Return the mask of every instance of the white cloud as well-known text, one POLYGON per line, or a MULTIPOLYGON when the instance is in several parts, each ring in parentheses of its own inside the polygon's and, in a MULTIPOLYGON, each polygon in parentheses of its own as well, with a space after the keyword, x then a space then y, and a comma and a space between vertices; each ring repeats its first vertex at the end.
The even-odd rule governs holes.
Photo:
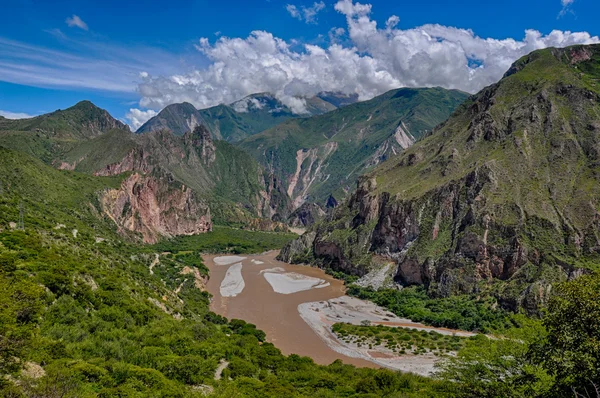
POLYGON ((571 7, 575 0, 561 0, 561 2, 562 8, 557 17, 558 18, 560 18, 564 16, 568 13, 575 14, 571 7))
POLYGON ((0 116, 2 116, 8 119, 23 119, 30 118, 34 117, 34 115, 26 114, 28 113, 14 112, 0 110, 0 116))
POLYGON ((88 26, 79 16, 75 15, 71 16, 73 17, 68 17, 65 22, 66 22, 69 27, 77 27, 81 29, 86 31, 88 30, 88 26))
POLYGON ((235 111, 242 113, 247 113, 252 108, 260 110, 264 108, 265 104, 256 98, 248 97, 235 102, 231 105, 235 111))
POLYGON ((139 82, 143 77, 143 70, 148 74, 173 74, 182 69, 182 57, 171 54, 163 50, 145 47, 125 47, 109 43, 91 40, 74 40, 64 35, 57 37, 58 43, 53 49, 0 37, 0 80, 13 83, 39 87, 56 87, 74 89, 89 89, 106 91, 134 93, 139 82))
POLYGON ((312 6, 308 7, 302 6, 299 9, 296 5, 290 4, 286 4, 286 9, 291 16, 301 21, 305 21, 307 23, 316 23, 316 15, 325 8, 325 3, 322 1, 318 2, 314 2, 312 6))
POLYGON ((287 4, 286 7, 286 9, 291 16, 300 20, 302 19, 302 16, 300 12, 296 6, 291 4, 287 4))
POLYGON ((129 124, 133 131, 136 131, 140 127, 147 121, 158 114, 158 112, 151 110, 142 111, 141 109, 131 108, 125 117, 129 121, 128 125, 129 124))
POLYGON ((220 38, 212 45, 208 39, 201 39, 197 49, 211 61, 208 67, 195 69, 187 73, 164 76, 148 75, 138 87, 140 106, 158 110, 171 103, 187 101, 200 108, 233 102, 250 94, 269 91, 299 114, 306 111, 305 102, 297 96, 311 96, 323 91, 332 91, 358 95, 360 100, 366 100, 394 88, 438 86, 462 90, 473 93, 499 80, 514 61, 532 51, 550 46, 561 47, 580 43, 585 44, 600 42, 599 38, 584 32, 553 31, 546 36, 535 30, 526 30, 523 40, 482 38, 470 30, 438 25, 427 25, 405 30, 396 28, 399 19, 393 16, 388 19, 385 28, 378 28, 376 21, 370 19, 371 5, 355 3, 349 0, 340 0, 335 6, 336 10, 346 16, 347 36, 341 29, 332 32, 337 39, 343 34, 348 40, 332 41, 328 47, 306 44, 302 51, 293 50, 293 44, 264 31, 254 31, 246 38, 220 38))

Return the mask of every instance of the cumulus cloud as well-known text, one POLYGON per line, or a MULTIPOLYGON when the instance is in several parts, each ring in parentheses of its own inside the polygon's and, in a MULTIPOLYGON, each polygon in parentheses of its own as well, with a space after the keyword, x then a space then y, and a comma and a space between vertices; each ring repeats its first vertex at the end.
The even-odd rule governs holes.
POLYGON ((210 60, 209 66, 182 74, 166 76, 146 76, 138 87, 141 97, 140 106, 158 110, 171 103, 187 101, 200 108, 233 102, 252 93, 270 92, 298 114, 307 110, 303 98, 325 91, 335 91, 347 94, 358 94, 360 100, 365 100, 397 87, 424 87, 439 86, 473 93, 499 80, 514 61, 532 51, 551 46, 559 47, 600 42, 599 38, 584 32, 553 31, 546 36, 535 30, 527 30, 521 40, 509 38, 501 40, 480 37, 470 30, 432 24, 408 29, 398 29, 399 17, 390 16, 382 29, 371 17, 371 5, 356 3, 350 0, 339 0, 334 9, 346 17, 347 29, 332 30, 330 36, 341 40, 332 40, 328 46, 305 44, 302 50, 297 50, 295 45, 264 31, 255 31, 245 38, 220 37, 214 44, 204 37, 196 48, 210 60))
POLYGON ((318 2, 314 2, 312 6, 308 7, 302 6, 300 8, 295 5, 291 4, 286 4, 286 9, 291 16, 301 21, 305 21, 307 23, 316 23, 316 18, 317 14, 325 8, 325 3, 322 1, 318 2))
POLYGON ((558 18, 562 17, 568 13, 574 13, 571 8, 572 4, 576 1, 574 0, 561 0, 562 9, 561 10, 558 15, 558 18))
POLYGON ((34 115, 30 115, 26 113, 16 112, 12 112, 8 111, 0 110, 0 116, 2 116, 8 119, 23 119, 30 118, 34 117, 34 115))
POLYGON ((126 114, 125 118, 129 121, 128 125, 129 124, 133 131, 136 131, 140 127, 147 121, 158 114, 155 110, 149 110, 143 111, 139 109, 132 108, 126 114))
POLYGON ((238 112, 243 113, 247 113, 251 108, 260 110, 264 108, 265 104, 256 98, 248 97, 235 102, 231 106, 238 112))
POLYGON ((77 27, 81 29, 86 31, 88 30, 88 26, 79 16, 75 15, 71 16, 73 17, 68 17, 65 22, 66 22, 69 27, 77 27))

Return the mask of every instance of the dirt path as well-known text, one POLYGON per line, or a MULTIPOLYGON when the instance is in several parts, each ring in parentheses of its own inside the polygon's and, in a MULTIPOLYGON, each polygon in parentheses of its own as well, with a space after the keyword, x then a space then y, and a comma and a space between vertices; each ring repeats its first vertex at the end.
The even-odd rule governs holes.
POLYGON ((151 275, 153 275, 154 274, 153 269, 156 265, 160 264, 159 254, 157 253, 155 253, 155 257, 151 264, 150 265, 149 270, 151 275))
POLYGON ((222 377, 223 370, 229 365, 229 362, 225 361, 227 360, 222 359, 219 364, 216 370, 215 369, 214 379, 216 380, 220 380, 222 377))

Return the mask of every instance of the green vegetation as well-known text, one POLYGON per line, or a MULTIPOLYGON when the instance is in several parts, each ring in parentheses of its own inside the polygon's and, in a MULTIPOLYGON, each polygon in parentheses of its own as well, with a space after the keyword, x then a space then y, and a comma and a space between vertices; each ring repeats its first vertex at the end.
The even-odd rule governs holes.
MULTIPOLYGON (((468 94, 455 90, 447 90, 439 88, 421 89, 404 88, 391 91, 367 101, 357 103, 311 118, 290 120, 261 133, 245 139, 238 144, 264 165, 277 172, 280 180, 288 180, 295 172, 297 167, 296 156, 298 150, 312 150, 321 163, 320 172, 329 177, 322 181, 317 179, 308 191, 314 201, 323 203, 331 193, 340 198, 346 195, 342 189, 353 188, 357 177, 375 164, 378 156, 382 159, 391 156, 393 147, 398 151, 402 150, 394 139, 393 134, 402 121, 411 133, 417 139, 448 118, 459 104, 467 98, 468 94)), ((303 166, 308 169, 308 163, 303 166)))
POLYGON ((582 396, 600 391, 600 276, 596 274, 583 276, 573 281, 559 285, 548 306, 548 312, 542 321, 548 333, 542 334, 531 350, 532 361, 539 361, 546 370, 554 377, 554 389, 565 395, 577 394, 582 396))
POLYGON ((501 331, 516 325, 511 318, 510 313, 491 307, 495 300, 483 301, 469 295, 452 296, 447 298, 432 298, 428 296, 425 287, 411 287, 400 290, 386 289, 375 291, 370 288, 363 288, 356 285, 350 285, 347 294, 363 299, 372 301, 399 316, 433 326, 472 331, 477 331, 485 333, 491 331, 501 331))
POLYGON ((565 395, 555 395, 551 388, 552 378, 544 368, 538 362, 531 360, 530 348, 537 338, 541 338, 547 333, 539 320, 533 320, 519 314, 518 321, 521 326, 503 331, 502 335, 496 338, 491 338, 481 335, 465 340, 465 346, 454 356, 447 356, 439 367, 438 377, 444 380, 451 380, 458 386, 454 396, 464 398, 474 398, 485 397, 496 398, 513 397, 517 398, 544 397, 557 397, 565 395))
POLYGON ((160 251, 169 251, 178 252, 195 251, 207 253, 259 253, 280 248, 298 236, 292 233, 278 233, 251 231, 220 226, 214 226, 213 231, 203 234, 191 236, 179 236, 167 241, 160 242, 152 247, 153 250, 160 251))
POLYGON ((55 170, 23 154, 1 149, 0 166, 3 176, 0 202, 0 396, 17 398, 38 397, 90 398, 95 397, 201 397, 210 392, 212 397, 370 397, 386 395, 392 397, 428 397, 450 396, 453 386, 446 382, 382 370, 360 369, 336 362, 328 366, 318 366, 311 359, 293 355, 287 357, 271 344, 264 342, 265 334, 245 321, 224 319, 208 310, 209 295, 197 288, 193 276, 183 274, 186 267, 207 276, 197 250, 220 250, 220 245, 261 250, 279 245, 286 236, 218 228, 207 240, 194 242, 195 237, 163 243, 162 247, 141 247, 128 243, 116 234, 110 221, 102 219, 94 201, 94 191, 119 183, 117 179, 108 179, 55 170), (20 200, 25 202, 25 230, 14 230, 10 223, 18 220, 20 200), (220 363, 227 364, 218 379, 214 376, 220 363), (160 256, 157 265, 155 253, 162 250, 172 252, 160 256))
POLYGON ((357 325, 338 323, 332 327, 333 332, 342 340, 348 343, 355 344, 360 347, 367 347, 371 349, 383 348, 400 355, 409 354, 418 355, 430 353, 436 355, 442 355, 452 352, 456 352, 465 346, 466 338, 453 335, 446 335, 433 331, 429 331, 405 328, 401 327, 390 327, 382 325, 373 326, 365 325, 357 325))
POLYGON ((499 338, 491 339, 481 336, 467 340, 465 348, 459 351, 457 356, 447 358, 440 368, 439 377, 444 380, 451 380, 457 384, 456 396, 468 398, 483 397, 563 397, 567 396, 586 397, 596 397, 600 384, 600 350, 598 345, 600 329, 600 273, 581 277, 574 281, 562 283, 556 286, 556 292, 551 299, 545 315, 541 321, 528 318, 521 315, 517 316, 520 327, 505 330, 499 338))

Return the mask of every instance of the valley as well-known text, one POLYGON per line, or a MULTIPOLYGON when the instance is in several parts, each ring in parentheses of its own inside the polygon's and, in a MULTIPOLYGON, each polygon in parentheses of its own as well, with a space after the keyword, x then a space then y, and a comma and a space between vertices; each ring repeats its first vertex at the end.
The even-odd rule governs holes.
POLYGON ((30 118, 0 120, 0 395, 13 398, 202 397, 479 397, 555 398, 570 395, 592 397, 600 379, 600 44, 539 49, 515 61, 501 79, 471 96, 456 89, 402 87, 361 102, 358 96, 329 92, 300 98, 308 113, 296 113, 273 93, 258 93, 202 110, 187 102, 170 104, 135 131, 89 101, 30 118))
POLYGON ((326 365, 338 360, 360 367, 382 367, 429 376, 433 373, 435 364, 441 358, 430 350, 421 354, 401 354, 387 349, 362 347, 344 342, 331 331, 335 323, 347 323, 355 325, 378 325, 430 332, 461 338, 470 337, 472 333, 428 326, 398 317, 372 303, 344 295, 347 289, 342 282, 333 278, 317 268, 291 265, 275 260, 278 253, 274 251, 256 255, 243 255, 229 256, 217 255, 203 256, 204 262, 208 267, 210 278, 205 287, 213 297, 210 307, 215 313, 231 319, 240 319, 253 324, 266 333, 266 341, 273 343, 286 355, 295 354, 309 356, 317 363, 326 365), (243 287, 232 291, 230 277, 234 270, 239 271, 235 285, 243 287), (290 276, 288 278, 270 279, 268 275, 290 276))

